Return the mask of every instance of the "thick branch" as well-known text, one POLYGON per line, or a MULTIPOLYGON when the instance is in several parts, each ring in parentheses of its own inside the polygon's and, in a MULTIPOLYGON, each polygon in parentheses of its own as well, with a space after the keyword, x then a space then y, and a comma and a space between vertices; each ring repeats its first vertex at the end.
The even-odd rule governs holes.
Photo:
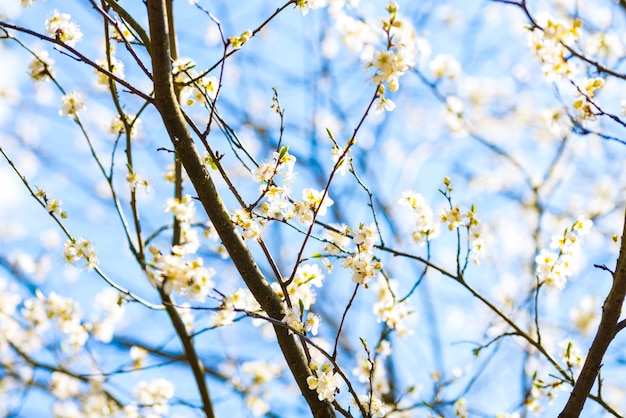
POLYGON ((622 235, 621 248, 615 272, 613 276, 613 285, 604 303, 601 320, 596 335, 588 353, 579 377, 559 418, 574 418, 580 416, 585 402, 591 390, 600 369, 605 352, 618 331, 618 321, 626 293, 626 214, 622 235))
MULTIPOLYGON (((227 210, 194 144, 186 125, 184 117, 176 100, 171 74, 166 15, 164 0, 148 0, 147 4, 151 42, 151 51, 154 80, 155 103, 175 148, 177 156, 183 164, 203 206, 240 274, 253 295, 268 315, 275 319, 282 319, 282 302, 273 291, 256 264, 252 256, 231 221, 227 210)), ((315 417, 331 417, 335 415, 331 404, 318 399, 316 393, 308 388, 306 381, 310 371, 301 349, 293 335, 285 327, 274 326, 279 344, 289 367, 302 393, 315 417)))
POLYGON ((185 327, 185 325, 179 313, 174 305, 170 296, 161 289, 159 289, 160 295, 166 308, 173 326, 183 346, 185 354, 185 358, 191 368, 202 399, 203 409, 207 418, 214 418, 215 415, 213 411, 212 404, 209 394, 209 390, 205 378, 205 370, 203 364, 198 356, 192 339, 185 327))
MULTIPOLYGON (((164 109, 171 103, 177 109, 177 101, 172 87, 171 76, 170 50, 167 34, 167 19, 164 8, 164 0, 148 2, 150 33, 153 41, 151 51, 154 78, 155 104, 163 119, 171 138, 174 138, 170 126, 176 123, 175 115, 164 116, 164 109), (165 104, 160 107, 160 103, 165 104)), ((180 316, 171 302, 170 296, 159 289, 161 296, 174 327, 183 345, 187 360, 193 372, 202 402, 204 412, 207 418, 215 418, 207 384, 205 379, 203 366, 197 355, 192 341, 185 329, 180 316)))

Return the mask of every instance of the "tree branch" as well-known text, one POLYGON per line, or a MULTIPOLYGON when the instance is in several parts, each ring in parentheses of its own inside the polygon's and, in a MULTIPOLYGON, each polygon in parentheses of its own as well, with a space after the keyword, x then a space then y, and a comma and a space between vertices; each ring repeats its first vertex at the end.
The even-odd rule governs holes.
MULTIPOLYGON (((229 215, 220 195, 195 146, 186 125, 185 119, 176 100, 171 72, 166 15, 164 0, 147 0, 147 5, 151 45, 151 51, 154 81, 155 105, 160 114, 180 160, 185 168, 203 206, 241 276, 255 298, 270 317, 279 320, 283 317, 281 301, 273 291, 256 264, 246 245, 230 220, 229 215)), ((306 380, 311 374, 305 357, 295 338, 287 329, 275 325, 274 329, 280 346, 286 361, 299 387, 309 406, 314 417, 331 417, 335 415, 331 404, 318 399, 316 392, 309 389, 306 380)))
POLYGON ((613 285, 603 305, 601 321, 594 339, 587 355, 584 365, 567 402, 558 418, 574 418, 580 416, 585 402, 592 388, 600 369, 604 355, 609 345, 619 330, 618 321, 626 293, 626 215, 622 234, 621 249, 613 279, 613 285))

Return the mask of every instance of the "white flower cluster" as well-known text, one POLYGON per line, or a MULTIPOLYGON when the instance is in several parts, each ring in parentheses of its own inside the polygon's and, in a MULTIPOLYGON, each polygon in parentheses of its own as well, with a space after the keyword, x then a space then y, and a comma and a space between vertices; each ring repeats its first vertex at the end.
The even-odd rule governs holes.
POLYGON ((370 24, 363 20, 355 18, 343 12, 340 7, 333 7, 329 10, 335 19, 335 27, 341 35, 341 39, 347 48, 354 53, 360 53, 360 58, 365 62, 371 59, 374 53, 375 47, 380 41, 380 34, 370 24))
MULTIPOLYGON (((138 132, 141 125, 141 121, 136 115, 126 113, 124 117, 126 124, 130 126, 130 137, 135 138, 138 132)), ((121 115, 115 115, 111 122, 109 129, 110 133, 115 135, 119 135, 124 134, 126 130, 124 122, 120 116, 121 115)))
MULTIPOLYGON (((297 268, 296 273, 291 283, 287 286, 287 290, 289 298, 293 303, 303 307, 304 310, 309 310, 316 300, 316 295, 314 287, 321 288, 323 284, 324 275, 318 265, 314 264, 303 264, 297 268)), ((279 297, 285 300, 285 296, 279 284, 274 282, 272 287, 279 297)), ((286 310, 287 306, 285 303, 284 307, 286 310)))
POLYGON ((125 408, 125 417, 165 416, 169 414, 169 400, 174 396, 175 388, 172 382, 163 378, 148 381, 142 381, 138 383, 134 390, 136 399, 141 407, 141 412, 139 406, 132 404, 125 408))
POLYGON ((248 289, 240 288, 231 295, 225 297, 220 305, 218 310, 214 312, 210 323, 213 327, 232 325, 235 318, 237 310, 243 310, 253 312, 259 312, 261 309, 258 303, 248 289))
POLYGON ((126 180, 128 184, 131 191, 134 192, 136 191, 138 186, 142 187, 147 191, 149 190, 150 184, 147 180, 136 172, 132 171, 129 167, 129 171, 126 176, 126 180))
POLYGON ((316 9, 322 7, 326 5, 326 0, 296 0, 296 4, 295 6, 296 8, 300 8, 303 16, 307 15, 309 11, 309 10, 316 9))
POLYGON ((346 153, 345 149, 335 145, 331 150, 331 157, 333 162, 337 167, 337 172, 342 176, 344 176, 352 164, 352 157, 346 156, 352 151, 349 147, 346 153))
MULTIPOLYGON (((469 210, 464 211, 457 205, 453 206, 443 211, 438 219, 436 219, 428 202, 423 195, 411 191, 403 192, 402 198, 397 203, 413 210, 414 220, 415 223, 412 232, 413 241, 421 245, 436 238, 440 235, 441 224, 446 224, 448 230, 454 231, 460 228, 465 228, 467 232, 468 249, 474 263, 479 265, 480 261, 480 257, 484 251, 484 246, 485 227, 476 214, 474 206, 469 210)), ((450 193, 453 189, 449 178, 445 176, 444 181, 445 188, 444 195, 450 200, 450 193)))
POLYGON ((422 245, 438 236, 440 232, 440 225, 435 218, 432 210, 427 200, 423 195, 411 191, 403 192, 402 198, 397 202, 399 205, 408 207, 412 209, 414 213, 414 225, 412 231, 412 235, 413 241, 421 245, 422 245))
MULTIPOLYGON (((113 56, 110 56, 110 66, 108 65, 108 61, 104 58, 96 60, 96 64, 100 67, 108 71, 112 74, 118 78, 123 80, 125 76, 125 68, 124 63, 113 56)), ((99 86, 109 87, 110 78, 106 74, 94 68, 94 72, 97 76, 96 83, 99 86)))
POLYGON ((162 286, 165 292, 169 294, 173 291, 181 295, 198 301, 203 302, 215 284, 212 279, 216 271, 212 268, 204 266, 202 257, 191 260, 186 260, 180 255, 176 254, 162 255, 155 246, 150 246, 150 252, 154 255, 152 269, 150 273, 150 279, 153 285, 158 286, 162 286))
POLYGON ((60 332, 65 334, 65 347, 75 352, 83 346, 87 340, 89 335, 87 331, 87 326, 82 325, 82 311, 78 302, 68 298, 63 297, 52 291, 46 298, 41 292, 37 292, 36 298, 26 299, 22 313, 25 319, 31 324, 38 335, 40 335, 49 328, 50 323, 54 323, 60 332))
POLYGON ((484 234, 484 225, 476 215, 474 208, 468 211, 461 211, 458 205, 455 206, 444 211, 441 215, 441 222, 447 224, 450 231, 455 230, 460 227, 466 227, 468 234, 468 240, 473 261, 477 264, 479 264, 479 258, 484 249, 484 242, 483 238, 484 234))
POLYGON ((375 259, 374 252, 374 247, 379 237, 376 226, 373 222, 372 224, 361 224, 356 231, 352 240, 356 247, 356 251, 348 255, 341 263, 341 267, 352 270, 352 280, 356 283, 363 285, 367 287, 369 282, 383 266, 379 260, 375 259))
POLYGON ((83 35, 77 23, 71 20, 71 14, 61 13, 55 9, 45 22, 46 33, 52 36, 70 46, 74 46, 82 37, 83 35))
MULTIPOLYGON (((350 16, 344 9, 348 3, 357 3, 352 1, 330 1, 329 13, 335 20, 335 28, 343 42, 350 51, 360 54, 361 59, 367 69, 374 68, 374 74, 371 79, 374 84, 379 85, 375 107, 376 113, 395 110, 395 102, 384 96, 385 84, 392 93, 399 89, 399 78, 410 68, 416 65, 419 57, 430 54, 430 48, 425 40, 417 35, 411 21, 398 13, 398 5, 392 1, 388 3, 386 7, 387 15, 376 24, 372 24, 359 17, 350 16)), ((323 47, 329 57, 337 53, 336 42, 331 38, 324 40, 323 47)), ((312 2, 301 2, 304 4, 312 2)))
POLYGON ((62 107, 59 113, 62 116, 66 116, 77 117, 79 112, 85 110, 87 107, 81 94, 77 93, 76 91, 72 91, 62 97, 62 107))
POLYGON ((390 410, 390 408, 385 405, 381 399, 367 395, 360 395, 359 398, 359 402, 364 410, 368 413, 371 418, 382 418, 387 415, 390 410))
POLYGON ((285 323, 298 333, 309 332, 313 335, 317 335, 319 327, 321 323, 321 316, 312 312, 304 312, 309 310, 316 300, 316 294, 313 287, 322 287, 324 276, 318 265, 314 264, 304 264, 297 269, 293 279, 287 287, 288 296, 293 305, 292 307, 288 307, 287 300, 282 289, 278 283, 272 283, 272 288, 283 301, 283 313, 285 314, 282 320, 285 323))
POLYGON ((321 365, 315 361, 311 361, 310 368, 315 375, 307 377, 307 383, 310 390, 316 390, 320 401, 326 400, 330 402, 334 401, 335 396, 339 389, 340 379, 339 375, 333 372, 331 365, 327 363, 321 365))
POLYGON ((191 222, 195 213, 195 206, 192 200, 191 196, 187 195, 181 199, 175 198, 171 198, 167 199, 165 209, 165 213, 172 213, 176 219, 180 222, 191 222))
POLYGON ((568 278, 574 273, 574 261, 580 257, 582 237, 588 233, 593 224, 591 220, 579 216, 576 222, 561 235, 553 235, 550 247, 557 251, 551 251, 544 249, 535 257, 536 267, 536 274, 541 283, 558 290, 562 290, 565 286, 568 278))
POLYGON ((236 209, 231 216, 231 221, 236 225, 242 228, 243 232, 242 236, 246 240, 255 240, 261 237, 261 225, 255 221, 247 210, 243 209, 236 209))
POLYGON ((323 248, 324 253, 330 256, 337 256, 343 253, 347 253, 350 245, 352 241, 349 237, 351 231, 348 225, 343 224, 337 228, 337 232, 332 230, 325 230, 325 237, 327 241, 323 248))
POLYGON ((446 96, 444 112, 444 122, 448 128, 455 137, 462 137, 467 135, 467 127, 464 118, 465 105, 459 97, 452 95, 446 96))
POLYGON ((447 54, 439 54, 432 59, 429 64, 429 68, 437 80, 442 79, 446 79, 453 80, 457 79, 461 71, 461 66, 454 56, 447 54))
POLYGON ((54 71, 53 67, 54 61, 49 55, 47 51, 40 51, 37 55, 29 64, 29 75, 33 80, 38 81, 46 81, 50 79, 50 76, 54 75, 54 71))
MULTIPOLYGON (((538 376, 540 375, 539 371, 534 371, 532 375, 532 383, 530 391, 525 402, 525 407, 536 415, 539 415, 543 409, 541 402, 543 400, 547 400, 551 405, 561 392, 567 389, 562 379, 557 379, 551 378, 551 381, 538 376)), ((565 349, 567 347, 560 347, 565 349)))
POLYGON ((576 111, 582 120, 588 120, 592 121, 596 119, 597 110, 591 102, 595 95, 596 91, 604 86, 604 79, 596 77, 597 78, 584 78, 580 87, 576 94, 576 98, 573 104, 573 107, 576 111))
POLYGON ((105 343, 111 342, 116 325, 122 321, 124 314, 123 298, 121 294, 112 288, 107 288, 96 295, 94 303, 94 313, 91 322, 91 336, 105 343))
POLYGON ((80 380, 74 377, 64 373, 60 372, 53 372, 50 376, 49 383, 52 394, 58 399, 63 400, 74 397, 79 394, 80 386, 80 380))
MULTIPOLYGON (((261 163, 252 173, 253 180, 262 183, 260 187, 261 196, 257 214, 268 219, 290 220, 297 217, 300 223, 309 227, 317 216, 324 216, 327 212, 328 208, 334 204, 333 200, 329 197, 327 192, 309 188, 302 189, 302 200, 293 200, 290 196, 292 192, 292 186, 296 175, 293 171, 296 160, 288 151, 288 147, 284 147, 278 152, 274 152, 272 161, 261 163), (282 187, 277 180, 279 175, 283 177, 282 187)), ((256 221, 247 210, 237 209, 232 216, 233 223, 243 228, 243 239, 257 239, 266 220, 256 221)))
POLYGON ((252 173, 253 180, 261 183, 260 188, 261 193, 268 199, 260 205, 260 211, 262 215, 269 218, 282 219, 291 219, 293 216, 293 205, 289 199, 296 176, 294 169, 296 158, 288 153, 288 147, 284 147, 278 152, 274 152, 272 160, 262 162, 252 173), (282 186, 279 186, 278 176, 282 176, 282 186))
POLYGON ((534 28, 530 34, 528 42, 530 48, 534 55, 542 65, 542 69, 548 80, 554 80, 562 78, 569 79, 576 73, 576 68, 568 56, 567 46, 571 45, 580 37, 582 21, 576 18, 570 22, 564 22, 547 15, 541 15, 537 18, 540 27, 534 28))
POLYGON ((182 256, 195 254, 200 245, 200 241, 198 231, 192 228, 191 223, 195 214, 195 205, 190 195, 186 195, 182 199, 174 198, 167 199, 165 209, 165 213, 172 213, 178 222, 181 232, 180 243, 172 247, 172 253, 178 256, 182 256))
POLYGON ((92 242, 83 238, 79 238, 78 240, 67 240, 64 245, 63 255, 66 261, 73 265, 81 259, 85 259, 85 265, 90 270, 98 265, 97 253, 93 247, 92 242))
POLYGON ((206 107, 216 97, 219 85, 217 78, 213 76, 206 76, 198 78, 200 74, 194 69, 196 63, 192 60, 188 58, 180 58, 172 63, 172 70, 175 82, 183 87, 181 91, 181 102, 189 106, 199 103, 206 107))
POLYGON ((299 217, 299 221, 304 225, 308 226, 312 224, 316 216, 324 216, 327 212, 328 207, 332 206, 335 202, 323 191, 319 191, 312 188, 307 188, 302 191, 302 201, 296 201, 294 211, 299 217))
POLYGON ((561 349, 561 357, 567 367, 568 370, 579 370, 584 362, 584 355, 580 348, 575 345, 571 339, 567 339, 560 342, 559 346, 561 349))
POLYGON ((410 67, 414 67, 417 63, 418 55, 420 51, 420 41, 410 20, 397 13, 398 5, 392 1, 387 4, 388 17, 382 20, 382 28, 386 36, 386 48, 375 51, 372 58, 367 64, 367 68, 374 68, 375 72, 372 78, 373 83, 380 84, 379 97, 376 107, 377 111, 392 111, 396 104, 384 96, 384 88, 381 83, 386 83, 390 91, 395 93, 399 88, 399 79, 410 67))
MULTIPOLYGON (((361 383, 367 383, 374 396, 379 396, 388 393, 390 389, 389 382, 386 372, 384 362, 384 358, 390 353, 385 353, 380 350, 377 350, 381 355, 377 357, 374 361, 366 356, 357 356, 356 363, 356 367, 352 370, 352 374, 356 376, 361 383)), ((389 343, 387 340, 387 348, 391 349, 389 343)))
POLYGON ((250 412, 255 416, 262 416, 268 413, 270 409, 268 401, 270 394, 266 389, 271 382, 281 374, 281 368, 273 363, 258 360, 244 362, 239 369, 241 374, 231 378, 231 383, 241 392, 246 394, 244 401, 250 412))
POLYGON ((412 334, 407 322, 412 312, 407 300, 398 300, 395 294, 397 283, 391 280, 387 281, 382 275, 378 275, 377 289, 378 291, 377 300, 373 306, 373 310, 378 322, 383 322, 391 329, 396 331, 401 338, 412 334))
POLYGON ((284 309, 284 315, 282 322, 290 326, 290 333, 296 332, 299 333, 309 332, 313 335, 317 335, 319 327, 321 323, 321 316, 312 312, 308 312, 306 318, 304 318, 299 306, 292 306, 294 307, 284 309))

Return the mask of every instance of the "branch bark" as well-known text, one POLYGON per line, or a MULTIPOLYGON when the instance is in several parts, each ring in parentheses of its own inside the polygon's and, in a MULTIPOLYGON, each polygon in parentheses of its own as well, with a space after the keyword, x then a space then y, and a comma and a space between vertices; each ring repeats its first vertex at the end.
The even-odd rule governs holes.
POLYGON ((575 418, 580 416, 585 402, 592 388, 600 369, 603 357, 609 345, 619 330, 618 321, 626 293, 626 215, 625 213, 624 225, 621 242, 621 248, 613 278, 613 285, 603 305, 601 321, 595 337, 587 355, 584 365, 567 402, 558 418, 575 418))
MULTIPOLYGON (((184 116, 176 100, 171 73, 171 60, 168 43, 167 17, 164 0, 147 0, 147 6, 151 44, 151 54, 153 70, 155 103, 174 146, 177 158, 181 161, 197 193, 198 197, 241 276, 255 298, 269 317, 279 320, 283 317, 281 301, 271 288, 255 262, 249 250, 231 221, 229 214, 209 173, 204 165, 187 128, 184 116)), ((311 374, 305 357, 294 335, 290 335, 287 329, 278 325, 273 326, 284 357, 314 417, 335 417, 332 405, 328 402, 319 400, 315 391, 309 389, 306 380, 311 374)))

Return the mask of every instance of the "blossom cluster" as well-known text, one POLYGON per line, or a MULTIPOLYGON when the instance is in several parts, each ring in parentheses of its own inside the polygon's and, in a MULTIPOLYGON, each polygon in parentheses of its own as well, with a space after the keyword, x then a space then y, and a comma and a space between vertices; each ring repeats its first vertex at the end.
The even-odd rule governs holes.
POLYGON ((304 225, 308 226, 312 224, 316 216, 325 216, 328 208, 334 204, 334 202, 325 191, 322 191, 311 188, 305 188, 302 192, 302 201, 295 201, 294 210, 295 214, 299 217, 299 221, 304 225))
POLYGON ((592 102, 597 90, 604 86, 604 79, 597 77, 595 78, 584 78, 582 82, 582 86, 578 88, 577 96, 573 104, 573 107, 576 111, 582 120, 595 120, 597 112, 596 107, 592 102))
POLYGON ((210 324, 214 327, 231 325, 235 320, 237 310, 255 312, 261 311, 261 308, 248 289, 240 288, 231 295, 224 297, 217 311, 214 312, 210 324))
POLYGON ((416 65, 419 50, 417 36, 414 27, 409 20, 398 14, 398 5, 392 1, 387 6, 388 16, 382 20, 382 28, 386 36, 386 48, 375 51, 372 58, 367 64, 367 68, 373 68, 375 72, 372 78, 372 82, 379 85, 379 98, 376 107, 378 111, 392 111, 396 104, 384 96, 384 88, 382 83, 386 83, 390 91, 395 93, 399 88, 399 78, 411 67, 416 65))
POLYGON ((238 370, 241 372, 234 376, 230 380, 231 384, 240 392, 245 394, 245 403, 249 410, 255 416, 262 416, 266 414, 270 411, 270 407, 269 402, 270 394, 266 389, 273 380, 280 376, 282 370, 276 364, 260 360, 245 361, 238 370))
POLYGON ((290 333, 296 332, 299 333, 309 332, 313 335, 317 335, 321 320, 321 316, 312 312, 308 312, 306 318, 304 318, 299 306, 292 306, 294 307, 284 309, 284 315, 282 322, 290 326, 290 333))
MULTIPOLYGON (((52 416, 59 417, 82 417, 105 416, 114 416, 120 412, 118 404, 102 390, 101 383, 92 381, 88 391, 79 393, 74 396, 57 400, 52 406, 52 416)), ((73 389, 72 384, 67 381, 60 380, 61 385, 69 383, 68 391, 73 389)), ((125 418, 133 416, 125 414, 125 418)), ((73 377, 67 376, 71 379, 73 377)))
POLYGON ((385 416, 389 413, 390 409, 388 406, 386 406, 382 400, 376 397, 371 397, 368 395, 359 395, 359 401, 360 405, 367 414, 372 418, 381 418, 385 416))
POLYGON ((332 366, 327 363, 320 364, 315 361, 311 361, 310 368, 313 371, 314 375, 308 377, 307 382, 309 389, 317 392, 319 400, 326 400, 330 402, 334 401, 335 396, 339 389, 340 379, 339 375, 333 371, 332 366))
POLYGON ((193 299, 202 302, 214 287, 214 283, 212 278, 215 274, 215 269, 204 266, 203 259, 198 257, 192 260, 187 260, 178 254, 172 254, 162 255, 155 246, 151 246, 150 251, 153 256, 152 268, 150 272, 150 279, 153 285, 163 287, 166 293, 175 292, 179 294, 193 299))
POLYGON ((90 332, 92 337, 105 343, 111 342, 115 330, 115 326, 121 322, 125 313, 123 299, 120 293, 111 288, 107 288, 95 296, 94 305, 94 312, 91 321, 90 332))
POLYGON ((383 322, 391 329, 396 331, 400 337, 406 337, 412 333, 408 325, 409 316, 412 312, 407 300, 400 300, 395 296, 397 284, 395 281, 385 279, 383 275, 379 275, 377 285, 377 300, 374 304, 373 311, 378 322, 383 322))
POLYGON ((414 220, 412 231, 412 235, 413 241, 421 245, 437 237, 440 232, 440 225, 437 221, 427 199, 421 194, 410 191, 403 192, 402 198, 397 203, 402 206, 408 207, 413 210, 414 220))
POLYGON ((62 97, 62 107, 59 113, 62 116, 68 116, 76 118, 79 112, 85 110, 87 107, 81 94, 75 91, 71 91, 70 93, 66 94, 62 97))
POLYGON ((293 217, 293 206, 289 198, 296 175, 293 170, 297 159, 289 153, 288 147, 284 147, 278 152, 274 152, 271 161, 263 161, 252 173, 252 177, 255 182, 261 183, 260 188, 262 196, 267 196, 267 201, 263 202, 259 208, 262 215, 271 218, 279 219, 284 218, 289 219, 293 217), (278 176, 282 176, 282 185, 279 185, 278 176))
POLYGON ((326 1, 324 0, 296 0, 295 8, 300 8, 303 16, 307 15, 310 9, 316 9, 324 5, 325 5, 326 1))
POLYGON ((295 332, 300 333, 309 332, 313 335, 317 335, 319 327, 321 323, 321 316, 313 312, 309 311, 316 300, 316 294, 314 287, 320 288, 323 284, 324 275, 318 265, 314 264, 304 264, 298 267, 292 280, 286 287, 288 295, 285 295, 283 290, 278 283, 272 283, 272 288, 283 301, 283 311, 284 315, 282 322, 286 324, 291 328, 290 332, 295 332))
MULTIPOLYGON (((324 280, 324 275, 317 264, 304 264, 298 267, 292 281, 287 286, 288 297, 291 302, 300 306, 305 310, 309 310, 316 300, 315 288, 321 288, 324 280)), ((272 283, 272 287, 279 297, 286 301, 286 299, 282 289, 278 283, 272 283)), ((287 308, 287 304, 283 307, 287 308)))
POLYGON ((136 191, 138 186, 143 187, 148 192, 150 184, 147 179, 143 178, 141 175, 134 171, 128 166, 129 170, 126 176, 126 180, 128 184, 131 191, 134 192, 136 191))
POLYGON ((554 80, 562 78, 569 79, 576 73, 576 68, 569 56, 567 46, 571 46, 581 35, 582 20, 575 19, 570 22, 566 22, 559 20, 547 15, 538 16, 539 26, 534 28, 530 33, 528 43, 532 52, 542 65, 542 69, 546 77, 550 80, 554 80))
POLYGON ((161 416, 169 414, 170 399, 174 396, 175 388, 172 382, 164 378, 160 378, 149 381, 140 381, 136 386, 134 392, 139 405, 132 404, 125 407, 125 417, 154 416, 161 416))
POLYGON ((79 303, 69 298, 65 298, 55 292, 51 292, 47 297, 38 291, 36 297, 25 300, 22 312, 25 319, 32 325, 34 330, 38 335, 42 335, 49 327, 51 323, 55 324, 59 331, 65 335, 66 348, 74 352, 83 347, 89 336, 87 328, 82 322, 82 312, 79 303))
MULTIPOLYGON (((335 21, 335 28, 344 44, 349 50, 359 54, 366 68, 375 70, 370 80, 378 86, 375 108, 376 112, 391 111, 396 107, 395 103, 384 94, 387 87, 391 92, 397 91, 400 85, 399 80, 410 68, 416 66, 418 57, 430 53, 430 49, 425 40, 418 36, 410 20, 398 13, 398 4, 392 1, 387 4, 386 8, 387 14, 378 25, 373 25, 360 18, 353 17, 344 10, 345 5, 353 2, 335 1, 329 3, 329 13, 335 21)), ((311 8, 318 7, 326 3, 319 1, 308 1, 297 2, 304 12, 311 8)), ((336 52, 335 41, 328 38, 323 47, 328 51, 327 56, 336 52)))
POLYGON ((445 189, 443 193, 448 200, 450 205, 447 209, 443 210, 437 220, 427 200, 424 196, 413 191, 406 191, 398 201, 398 205, 410 208, 413 212, 413 222, 412 235, 413 241, 422 245, 440 236, 441 226, 445 225, 449 231, 455 231, 459 228, 464 228, 467 232, 468 252, 475 264, 479 264, 481 255, 484 251, 485 228, 477 214, 474 206, 469 210, 462 210, 460 206, 452 204, 451 193, 453 189, 450 178, 444 177, 445 189))
POLYGON ((29 64, 29 76, 35 81, 46 81, 50 79, 50 77, 54 75, 54 71, 53 67, 54 61, 49 55, 47 51, 40 51, 37 55, 29 64))
POLYGON ((70 46, 74 46, 82 37, 83 35, 78 24, 72 20, 70 14, 62 13, 55 9, 45 22, 46 33, 52 36, 70 46))
POLYGON ((381 354, 374 359, 364 356, 357 356, 356 361, 356 367, 352 370, 352 374, 356 376, 360 383, 366 383, 371 390, 374 397, 380 397, 389 392, 390 388, 390 383, 385 369, 384 360, 390 353, 391 348, 389 342, 386 340, 387 346, 383 351, 380 346, 376 351, 381 354))
POLYGON ((191 222, 195 213, 195 206, 191 196, 187 195, 181 199, 177 198, 171 198, 167 199, 165 207, 165 212, 173 214, 177 221, 182 222, 191 222))
POLYGON ((352 165, 352 158, 347 155, 351 152, 351 148, 342 148, 336 145, 334 145, 331 150, 331 158, 337 169, 337 173, 338 173, 343 177, 352 165))
POLYGON ((437 80, 442 79, 446 79, 453 80, 457 79, 461 71, 461 66, 454 56, 447 54, 437 54, 429 63, 429 68, 437 80))
POLYGON ((456 205, 441 213, 441 219, 442 223, 447 224, 447 228, 451 231, 455 230, 460 227, 465 227, 467 230, 467 236, 470 253, 475 264, 479 264, 481 255, 484 249, 484 225, 476 215, 474 207, 467 211, 462 211, 458 205, 456 205))
POLYGON ((566 229, 562 235, 553 235, 550 246, 553 250, 542 249, 535 259, 536 267, 536 274, 541 284, 545 284, 551 288, 561 290, 566 286, 567 280, 574 272, 575 262, 580 256, 582 237, 588 233, 593 224, 591 220, 579 216, 576 222, 570 227, 566 229))
POLYGON ((42 200, 45 206, 45 209, 48 213, 56 215, 64 219, 67 218, 67 213, 62 210, 62 201, 58 199, 50 198, 48 196, 44 190, 38 187, 34 195, 38 198, 42 200))
POLYGON ((200 245, 198 233, 194 228, 193 230, 191 223, 195 214, 195 205, 190 195, 186 195, 180 199, 178 198, 171 198, 167 199, 164 212, 168 213, 172 213, 179 223, 180 231, 180 242, 171 249, 173 253, 179 256, 190 255, 196 253, 200 245))
POLYGON ((97 253, 94 248, 92 242, 83 238, 79 238, 78 240, 73 239, 65 241, 63 255, 66 261, 73 265, 81 259, 85 259, 85 266, 92 269, 98 265, 97 253))
POLYGON ((574 343, 571 339, 567 339, 560 342, 559 346, 561 349, 561 357, 566 366, 568 370, 577 370, 581 368, 584 361, 584 355, 580 348, 574 344, 574 343))
MULTIPOLYGON (((110 62, 105 58, 100 59, 96 60, 96 64, 101 68, 105 69, 119 79, 124 79, 125 73, 125 68, 124 63, 113 56, 110 56, 110 62)), ((96 84, 99 86, 104 86, 108 88, 111 80, 107 74, 97 69, 94 69, 94 73, 95 73, 97 77, 96 84)))
POLYGON ((242 228, 244 239, 256 239, 260 237, 261 230, 267 220, 273 219, 286 220, 297 218, 300 223, 309 227, 317 216, 325 216, 329 207, 335 203, 328 195, 327 191, 310 188, 302 189, 302 200, 294 200, 291 196, 293 183, 295 179, 294 166, 297 159, 289 153, 288 147, 282 147, 279 152, 274 152, 272 160, 263 162, 251 172, 253 180, 260 183, 260 196, 257 202, 257 212, 252 212, 246 209, 236 209, 231 216, 233 223, 242 228), (283 177, 282 185, 279 184, 277 176, 283 177))
POLYGON ((179 58, 172 63, 172 72, 174 77, 174 81, 181 87, 180 96, 181 94, 181 102, 189 106, 199 103, 205 106, 209 105, 216 97, 219 83, 216 77, 212 76, 206 76, 200 77, 200 75, 194 68, 197 64, 189 58, 179 58))
POLYGON ((109 129, 110 133, 116 135, 120 135, 126 133, 126 126, 130 126, 130 137, 135 138, 138 132, 141 125, 141 120, 137 118, 137 116, 133 114, 125 113, 123 121, 121 115, 115 115, 111 122, 109 129))
POLYGON ((374 248, 379 238, 376 225, 373 223, 371 224, 361 224, 355 232, 352 241, 356 246, 355 251, 349 254, 341 263, 341 267, 352 270, 352 281, 368 288, 368 282, 375 277, 376 273, 382 270, 383 266, 382 262, 374 257, 374 248))
MULTIPOLYGON (((343 253, 348 253, 349 248, 352 241, 350 238, 351 230, 348 225, 343 224, 337 228, 337 230, 328 229, 324 231, 326 244, 322 247, 324 253, 330 256, 335 257, 343 253)), ((330 262, 326 262, 328 271, 332 269, 332 265, 330 262)))
POLYGON ((241 35, 236 37, 232 37, 228 39, 229 44, 234 48, 232 49, 240 49, 252 36, 252 32, 249 30, 245 30, 241 35))
POLYGON ((231 216, 231 221, 236 225, 242 228, 243 233, 242 235, 245 240, 255 240, 261 237, 261 225, 253 219, 253 218, 248 210, 240 208, 235 210, 231 216))

